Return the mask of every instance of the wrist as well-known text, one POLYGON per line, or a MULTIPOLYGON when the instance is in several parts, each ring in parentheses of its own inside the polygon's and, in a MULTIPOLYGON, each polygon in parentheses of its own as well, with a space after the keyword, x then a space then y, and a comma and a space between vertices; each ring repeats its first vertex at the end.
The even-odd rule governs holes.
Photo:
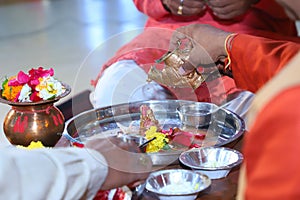
POLYGON ((235 37, 238 34, 234 33, 232 33, 228 35, 227 36, 224 42, 224 49, 226 53, 227 58, 226 59, 224 69, 224 71, 231 71, 231 66, 230 68, 231 62, 231 53, 233 41, 235 37))
POLYGON ((229 56, 229 52, 230 54, 232 48, 232 44, 234 39, 237 34, 236 33, 232 33, 228 35, 227 36, 224 42, 224 48, 227 55, 228 56, 229 56))

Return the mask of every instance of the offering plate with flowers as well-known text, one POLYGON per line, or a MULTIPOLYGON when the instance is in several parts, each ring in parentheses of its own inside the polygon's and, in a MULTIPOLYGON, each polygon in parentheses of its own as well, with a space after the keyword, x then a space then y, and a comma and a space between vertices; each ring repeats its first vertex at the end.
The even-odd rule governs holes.
POLYGON ((64 117, 60 110, 53 104, 69 94, 71 90, 69 85, 63 83, 54 78, 54 71, 52 68, 48 69, 44 69, 43 67, 31 68, 27 73, 21 71, 15 76, 7 77, 3 80, 1 89, 0 102, 10 105, 11 107, 4 120, 3 127, 4 133, 12 145, 17 145, 28 146, 33 141, 41 141, 43 145, 50 147, 54 146, 60 138, 64 129, 64 117))
POLYGON ((212 120, 210 124, 204 127, 188 127, 183 124, 177 110, 181 105, 192 104, 196 102, 181 100, 151 100, 128 103, 93 109, 77 115, 70 119, 66 124, 64 135, 73 144, 84 144, 87 140, 124 134, 144 137, 148 140, 152 140, 146 147, 146 152, 151 158, 154 166, 159 167, 165 166, 171 164, 178 164, 178 157, 182 152, 192 148, 211 146, 229 146, 234 145, 243 134, 245 129, 245 125, 243 119, 231 111, 224 109, 219 109, 215 112, 212 120))

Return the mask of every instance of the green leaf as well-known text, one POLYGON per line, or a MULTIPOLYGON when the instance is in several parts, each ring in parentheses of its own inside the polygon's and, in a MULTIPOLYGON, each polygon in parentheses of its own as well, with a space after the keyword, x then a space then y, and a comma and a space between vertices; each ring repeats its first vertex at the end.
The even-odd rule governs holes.
POLYGON ((8 82, 8 78, 6 78, 2 83, 2 89, 4 89, 4 87, 7 83, 8 82))
POLYGON ((2 96, 6 83, 7 85, 8 79, 7 77, 2 83, 2 87, 1 96, 2 98, 3 94, 2 96))
POLYGON ((171 148, 167 143, 163 148, 163 150, 170 150, 171 148))

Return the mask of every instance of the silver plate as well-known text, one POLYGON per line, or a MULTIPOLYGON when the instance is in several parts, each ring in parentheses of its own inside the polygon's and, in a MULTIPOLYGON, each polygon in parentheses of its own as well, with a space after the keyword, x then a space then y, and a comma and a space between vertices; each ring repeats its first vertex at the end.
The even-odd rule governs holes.
MULTIPOLYGON (((120 131, 125 132, 131 131, 139 128, 140 118, 140 105, 148 105, 153 111, 156 118, 163 127, 163 129, 167 129, 177 127, 182 128, 182 124, 176 110, 180 105, 190 103, 196 103, 191 101, 175 100, 151 100, 149 101, 143 101, 117 105, 95 109, 84 112, 74 117, 67 122, 65 132, 74 138, 84 139, 96 135, 94 134, 104 135, 111 134, 113 135, 120 131), (132 127, 126 131, 128 127, 132 127)), ((210 133, 214 134, 216 137, 213 142, 208 141, 204 146, 225 146, 237 140, 245 132, 245 125, 243 119, 231 111, 224 109, 220 109, 214 114, 212 122, 209 126, 200 128, 203 129, 210 130, 210 133)), ((178 164, 178 157, 184 150, 170 150, 166 152, 149 153, 152 159, 153 165, 157 166, 173 164, 178 164)))

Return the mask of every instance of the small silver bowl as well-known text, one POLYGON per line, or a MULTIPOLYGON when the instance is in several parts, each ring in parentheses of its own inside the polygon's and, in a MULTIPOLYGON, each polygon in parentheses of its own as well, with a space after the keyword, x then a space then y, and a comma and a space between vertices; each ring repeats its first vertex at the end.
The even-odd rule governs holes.
POLYGON ((151 173, 146 181, 145 189, 155 194, 161 200, 195 200, 199 192, 207 188, 211 185, 211 180, 205 175, 194 171, 181 169, 172 169, 168 170, 163 170, 151 173))
POLYGON ((214 104, 210 103, 200 102, 194 102, 191 104, 184 104, 180 106, 177 108, 177 112, 183 125, 188 126, 199 128, 207 126, 211 123, 212 113, 216 111, 218 108, 218 106, 214 104))
POLYGON ((192 169, 207 175, 211 179, 217 179, 226 177, 232 168, 241 164, 243 160, 243 156, 240 152, 233 149, 228 148, 224 147, 207 147, 203 148, 196 148, 183 152, 179 157, 179 161, 186 166, 192 168, 192 169))

